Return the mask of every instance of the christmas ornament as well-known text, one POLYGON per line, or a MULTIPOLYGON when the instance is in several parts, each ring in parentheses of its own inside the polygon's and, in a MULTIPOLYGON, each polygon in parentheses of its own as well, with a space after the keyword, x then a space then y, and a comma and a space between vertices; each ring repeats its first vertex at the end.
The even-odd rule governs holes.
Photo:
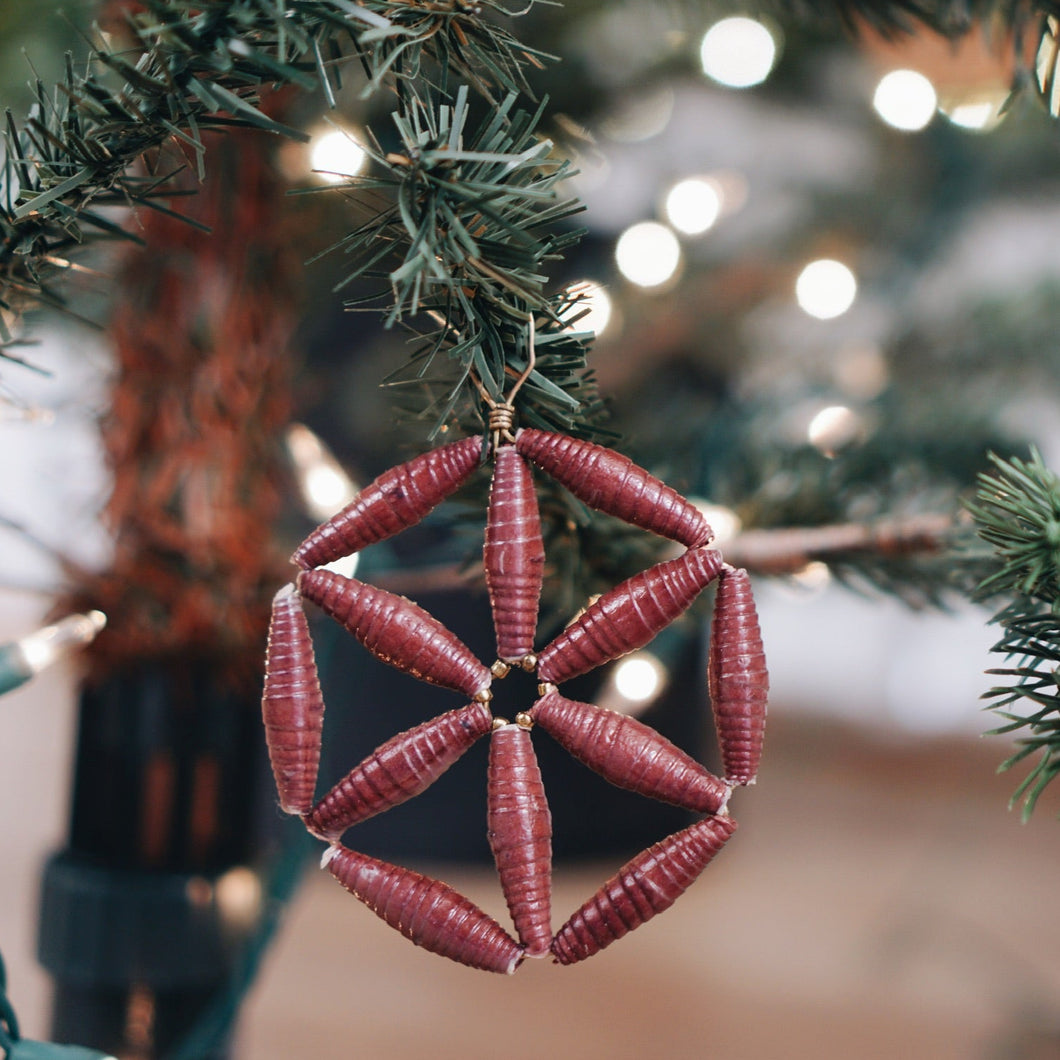
POLYGON ((354 502, 314 531, 292 556, 302 570, 274 599, 262 711, 281 807, 330 845, 321 862, 351 893, 417 945, 472 967, 511 974, 525 958, 551 955, 561 965, 582 961, 672 905, 720 850, 737 827, 727 811, 732 788, 755 781, 764 733, 768 677, 747 573, 725 564, 705 518, 690 502, 623 455, 599 445, 539 430, 513 431, 512 394, 503 404, 490 403, 490 438, 471 437, 442 447, 381 474, 354 502), (488 668, 448 629, 410 600, 318 567, 413 526, 468 479, 486 453, 494 462, 482 554, 496 637, 497 660, 488 668), (536 726, 612 784, 707 816, 632 858, 553 934, 551 926, 551 815, 531 740, 536 726), (421 793, 485 734, 490 733, 487 834, 517 940, 474 904, 442 882, 349 849, 339 841, 350 827, 421 793), (656 731, 637 719, 561 696, 557 685, 643 646, 685 612, 705 587, 718 581, 709 657, 709 684, 726 776, 720 779, 656 731), (459 691, 472 701, 392 738, 380 746, 314 805, 323 707, 302 599, 310 600, 347 629, 377 658, 423 681, 459 691), (682 544, 686 552, 633 576, 593 602, 537 654, 534 642, 545 555, 530 462, 556 479, 588 505, 682 544), (539 698, 512 722, 492 715, 493 685, 514 666, 537 673, 539 698))

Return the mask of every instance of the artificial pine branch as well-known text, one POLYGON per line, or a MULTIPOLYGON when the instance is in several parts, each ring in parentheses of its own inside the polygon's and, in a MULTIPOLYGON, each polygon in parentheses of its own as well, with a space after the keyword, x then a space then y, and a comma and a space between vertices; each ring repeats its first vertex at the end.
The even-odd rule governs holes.
POLYGON ((866 27, 888 35, 912 33, 925 27, 946 36, 957 37, 972 30, 976 25, 1003 26, 1009 29, 1018 29, 1027 25, 1038 15, 1060 16, 1060 4, 1055 0, 774 0, 773 6, 782 16, 803 23, 813 22, 838 23, 855 32, 866 27))
POLYGON ((501 11, 494 3, 391 4, 385 0, 297 0, 282 5, 269 0, 148 0, 126 22, 134 44, 128 52, 98 41, 83 72, 68 63, 65 80, 51 92, 39 84, 35 109, 21 125, 8 113, 0 181, 0 306, 17 313, 36 303, 62 305, 62 296, 54 285, 57 275, 71 267, 67 254, 94 234, 135 238, 98 209, 102 206, 125 203, 152 204, 171 187, 165 177, 150 176, 152 152, 173 137, 193 154, 202 178, 204 130, 248 125, 303 139, 304 135, 277 122, 260 107, 261 91, 270 86, 322 87, 328 99, 333 99, 332 78, 342 58, 358 58, 368 75, 368 91, 389 73, 416 78, 426 56, 436 64, 443 82, 452 70, 488 92, 490 84, 512 91, 524 88, 523 67, 542 58, 483 17, 485 10, 501 11))
POLYGON ((1042 792, 1060 771, 1060 478, 1046 467, 1038 451, 1032 451, 1030 460, 991 458, 998 473, 981 475, 975 501, 969 507, 981 537, 993 547, 997 567, 979 586, 979 596, 985 600, 1003 598, 1009 600, 991 619, 1002 629, 1002 637, 992 649, 1014 663, 987 672, 1009 680, 984 694, 1003 722, 992 734, 1026 733, 1018 739, 1019 750, 999 766, 1002 771, 1037 753, 1040 758, 1013 794, 1012 803, 1023 801, 1022 818, 1028 820, 1042 792))

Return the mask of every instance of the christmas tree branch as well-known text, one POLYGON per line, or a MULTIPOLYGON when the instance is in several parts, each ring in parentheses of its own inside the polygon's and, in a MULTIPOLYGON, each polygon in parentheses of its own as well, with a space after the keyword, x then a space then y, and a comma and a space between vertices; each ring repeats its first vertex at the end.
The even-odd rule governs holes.
POLYGON ((920 555, 934 555, 949 550, 958 531, 954 518, 944 514, 924 513, 866 524, 850 523, 825 526, 751 530, 740 534, 725 545, 725 555, 728 562, 760 574, 785 575, 798 573, 813 561, 844 563, 855 562, 860 558, 906 559, 920 555))
MULTIPOLYGON (((151 152, 173 137, 193 154, 201 176, 204 154, 203 129, 252 126, 303 139, 304 135, 275 121, 262 104, 263 88, 280 86, 321 87, 329 100, 335 99, 332 83, 342 58, 357 58, 366 70, 369 90, 387 76, 416 78, 426 57, 435 64, 443 84, 451 72, 465 77, 487 95, 492 85, 508 91, 524 88, 523 67, 542 58, 482 16, 504 10, 494 3, 393 4, 384 0, 300 0, 282 5, 267 0, 147 0, 145 12, 127 19, 133 46, 127 51, 96 42, 84 72, 68 62, 65 80, 50 93, 39 83, 35 109, 20 126, 8 113, 0 178, 0 306, 17 314, 32 303, 63 304, 54 280, 71 266, 66 254, 95 235, 135 237, 99 208, 116 204, 154 205, 168 187, 167 175, 151 173, 151 152)), ((12 340, 5 322, 0 339, 12 340)))
POLYGON ((992 458, 998 472, 981 476, 975 501, 969 507, 981 537, 992 546, 997 567, 979 586, 978 595, 985 600, 1008 599, 991 620, 1002 629, 1002 636, 992 649, 1013 663, 987 671, 1008 681, 989 690, 984 696, 1004 723, 992 732, 996 734, 1026 733, 1018 739, 1018 750, 999 767, 1005 771, 1031 755, 1040 755, 1036 764, 1014 792, 1013 803, 1023 800, 1023 818, 1029 818, 1041 793, 1060 771, 1060 534, 1060 478, 1046 467, 1039 453, 1032 451, 1030 460, 992 458))

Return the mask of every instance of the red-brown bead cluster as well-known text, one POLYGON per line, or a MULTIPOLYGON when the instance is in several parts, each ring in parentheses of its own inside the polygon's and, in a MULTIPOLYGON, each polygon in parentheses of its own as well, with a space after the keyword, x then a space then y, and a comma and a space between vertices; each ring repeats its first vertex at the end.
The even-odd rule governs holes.
POLYGON ((522 429, 512 443, 497 445, 485 534, 484 561, 499 661, 488 668, 452 633, 416 604, 379 588, 317 568, 415 525, 466 481, 481 461, 483 438, 469 438, 441 447, 380 475, 354 502, 311 534, 292 557, 303 571, 275 597, 266 668, 262 715, 281 807, 330 845, 322 862, 351 893, 417 945, 472 967, 511 974, 525 957, 551 956, 562 965, 582 961, 671 905, 696 879, 736 828, 727 808, 732 786, 754 783, 764 734, 768 677, 747 573, 725 565, 702 513, 676 492, 613 450, 558 434, 522 429), (612 784, 706 816, 631 859, 553 934, 551 923, 551 816, 530 735, 536 726, 612 784), (488 837, 517 938, 462 895, 437 880, 350 850, 339 841, 348 828, 421 793, 487 732, 492 732, 488 772, 488 837), (556 685, 643 646, 686 610, 713 580, 718 580, 707 676, 726 776, 721 780, 650 727, 624 714, 564 698, 556 685), (462 692, 471 702, 386 741, 319 800, 314 802, 324 709, 302 599, 310 600, 351 632, 374 656, 424 681, 462 692), (533 650, 545 555, 530 463, 541 468, 587 505, 685 545, 685 553, 640 572, 596 600, 539 652, 533 650), (537 672, 540 698, 511 722, 491 715, 492 682, 514 665, 537 672))

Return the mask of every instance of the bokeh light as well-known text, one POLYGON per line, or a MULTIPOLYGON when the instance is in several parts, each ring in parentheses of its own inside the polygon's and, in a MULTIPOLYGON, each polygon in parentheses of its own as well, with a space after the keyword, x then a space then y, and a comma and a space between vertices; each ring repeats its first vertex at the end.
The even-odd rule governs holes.
POLYGON ((919 131, 929 124, 937 109, 937 96, 931 80, 915 70, 901 69, 889 72, 878 82, 873 99, 873 105, 882 120, 894 128, 904 131, 919 131))
POLYGON ((570 326, 576 331, 590 331, 599 336, 606 330, 613 318, 613 302, 606 288, 593 280, 582 280, 571 286, 571 295, 578 295, 578 300, 571 308, 567 316, 579 318, 570 326))
POLYGON ((714 533, 713 543, 715 547, 720 547, 732 540, 739 534, 742 528, 742 521, 739 515, 731 508, 715 504, 693 497, 688 498, 706 519, 714 533))
POLYGON ((759 84, 765 80, 773 68, 777 53, 777 42, 768 28, 760 22, 748 17, 737 16, 723 19, 712 26, 703 37, 700 49, 700 58, 704 72, 715 81, 728 87, 745 88, 759 84))
POLYGON ((632 283, 643 288, 656 288, 667 284, 676 274, 681 262, 681 252, 679 242, 671 229, 656 222, 640 222, 630 227, 620 236, 615 249, 616 263, 623 276, 632 283))
POLYGON ((1004 107, 1009 97, 1008 88, 1002 87, 994 90, 986 89, 940 99, 939 109, 951 123, 973 132, 987 132, 998 126, 1004 117, 1004 107))
POLYGON ((657 658, 649 652, 639 652, 626 657, 616 665, 613 678, 616 690, 621 696, 632 703, 648 703, 660 693, 665 676, 665 670, 657 658))
POLYGON ((853 272, 844 264, 833 259, 818 259, 806 265, 797 278, 795 291, 798 304, 808 314, 822 320, 838 317, 847 311, 853 303, 857 292, 857 283, 853 272))
POLYGON ((808 426, 807 435, 809 442, 823 454, 831 458, 841 449, 860 437, 864 427, 861 417, 849 407, 844 405, 834 405, 823 408, 813 417, 808 426))
POLYGON ((723 200, 717 184, 707 178, 688 178, 677 183, 670 189, 665 201, 666 216, 676 230, 686 235, 697 235, 708 231, 716 222, 722 210, 723 200))
POLYGON ((312 133, 309 145, 310 166, 316 178, 326 183, 341 183, 359 173, 365 166, 368 154, 351 131, 327 125, 312 133))

